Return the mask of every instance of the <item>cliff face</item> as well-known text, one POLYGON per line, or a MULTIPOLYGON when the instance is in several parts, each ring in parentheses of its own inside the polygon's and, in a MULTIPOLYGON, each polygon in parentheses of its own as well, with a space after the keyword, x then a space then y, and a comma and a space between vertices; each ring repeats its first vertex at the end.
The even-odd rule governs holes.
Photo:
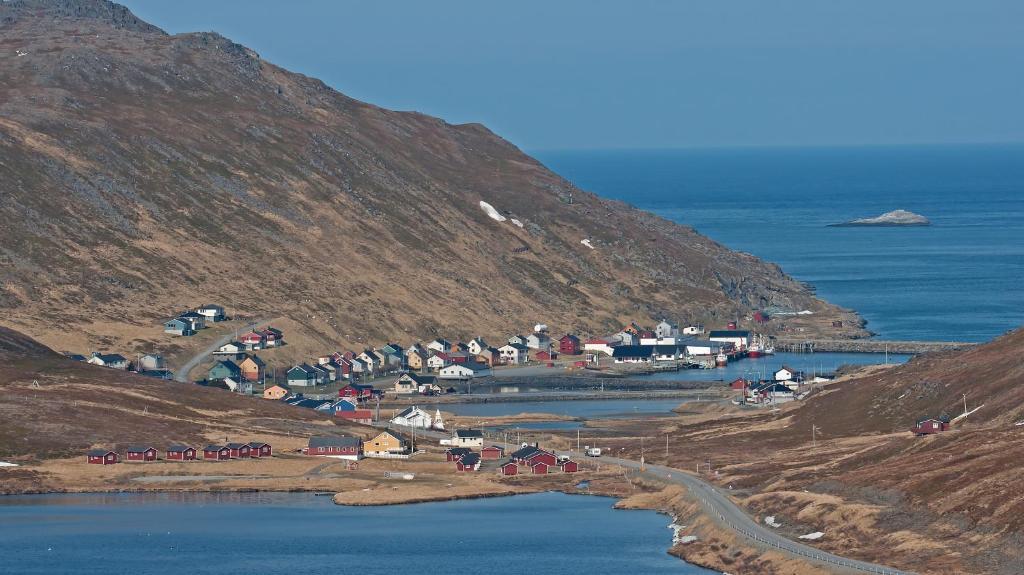
POLYGON ((501 333, 543 321, 560 330, 600 333, 630 319, 672 318, 721 322, 767 304, 814 310, 822 320, 850 316, 819 300, 775 266, 728 250, 684 227, 578 189, 481 125, 454 125, 417 113, 389 111, 348 98, 314 79, 275 67, 252 51, 214 33, 170 35, 139 20, 123 7, 96 0, 22 0, 0 4, 0 226, 0 322, 23 329, 56 347, 105 345, 127 351, 160 342, 160 321, 184 307, 215 300, 234 312, 293 319, 317 345, 430 336, 441 331, 454 336, 501 333), (490 203, 509 220, 500 222, 486 215, 479 202, 490 203))

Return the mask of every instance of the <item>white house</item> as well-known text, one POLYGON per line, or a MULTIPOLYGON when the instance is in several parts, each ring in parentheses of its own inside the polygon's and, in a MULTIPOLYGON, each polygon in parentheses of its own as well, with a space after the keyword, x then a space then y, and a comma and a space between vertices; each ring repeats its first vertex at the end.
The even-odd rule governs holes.
POLYGON ((792 369, 784 365, 779 370, 775 371, 773 376, 776 381, 784 382, 792 380, 796 374, 792 369))
POLYGON ((619 341, 621 346, 622 345, 630 346, 635 345, 639 345, 639 338, 634 334, 630 332, 625 331, 621 331, 613 335, 611 339, 619 341))
POLYGON ((518 365, 528 362, 529 350, 525 345, 509 343, 499 348, 497 348, 504 363, 511 365, 518 365))
POLYGON ((732 343, 736 350, 741 350, 745 349, 749 346, 750 340, 750 332, 745 330, 714 330, 709 333, 709 340, 724 343, 732 343))
POLYGON ((142 356, 139 361, 138 369, 145 371, 153 371, 166 369, 166 363, 163 357, 158 354, 148 354, 142 356))
POLYGON ((87 363, 115 369, 127 370, 128 366, 128 360, 123 356, 119 354, 101 354, 95 351, 87 361, 87 363))
POLYGON ((245 380, 237 381, 231 377, 223 379, 223 383, 227 386, 230 391, 246 395, 252 395, 253 391, 253 383, 245 380))
POLYGON ((427 359, 427 366, 429 370, 438 371, 445 367, 451 363, 446 353, 436 353, 427 359))
POLYGON ((673 346, 678 345, 679 338, 675 336, 664 336, 666 337, 657 336, 655 337, 644 337, 640 338, 640 345, 662 345, 673 346))
POLYGON ((507 339, 508 344, 527 346, 527 338, 521 335, 516 334, 507 339))
POLYGON ((491 368, 487 366, 473 362, 468 362, 464 363, 458 363, 452 364, 440 369, 438 378, 448 380, 464 380, 471 379, 475 377, 483 377, 491 374, 491 368))
POLYGON ((704 329, 703 325, 690 325, 682 328, 682 335, 700 335, 704 333, 704 329))
POLYGON ((226 318, 225 310, 222 306, 214 304, 206 304, 196 309, 196 312, 204 316, 207 321, 216 322, 224 321, 226 318))
POLYGON ((713 342, 709 340, 689 339, 683 342, 687 356, 705 356, 718 354, 722 349, 722 344, 718 342, 713 342))
POLYGON ((655 361, 675 361, 681 359, 685 352, 678 346, 674 345, 657 345, 653 346, 654 350, 654 357, 655 361))
POLYGON ((529 348, 541 351, 550 351, 551 345, 551 341, 548 335, 541 333, 533 333, 526 337, 526 346, 529 348))
POLYGON ((660 338, 667 338, 679 335, 679 331, 678 324, 669 323, 666 319, 656 325, 655 332, 656 336, 660 338))
POLYGON ((484 350, 488 348, 487 344, 481 337, 476 337, 468 342, 468 351, 473 355, 480 355, 484 350))
POLYGON ((433 419, 427 412, 415 406, 411 406, 400 412, 389 421, 394 425, 427 429, 431 428, 433 424, 433 419))
POLYGON ((603 353, 609 356, 613 355, 614 348, 618 345, 617 341, 606 338, 593 338, 584 342, 583 349, 584 351, 594 353, 603 353))
POLYGON ((370 371, 376 371, 384 368, 384 360, 375 352, 371 350, 365 350, 356 357, 361 360, 370 367, 370 371))
POLYGON ((482 430, 466 429, 461 430, 456 430, 453 432, 451 444, 454 447, 482 447, 484 440, 482 430))
POLYGON ((197 331, 206 328, 206 319, 204 315, 194 311, 189 311, 179 315, 178 318, 192 323, 193 329, 197 331))
POLYGON ((452 347, 451 343, 444 339, 439 338, 429 342, 426 346, 426 348, 439 352, 447 353, 447 352, 451 351, 452 347))
POLYGON ((245 346, 239 342, 233 341, 220 346, 214 353, 214 355, 241 355, 245 350, 245 346))

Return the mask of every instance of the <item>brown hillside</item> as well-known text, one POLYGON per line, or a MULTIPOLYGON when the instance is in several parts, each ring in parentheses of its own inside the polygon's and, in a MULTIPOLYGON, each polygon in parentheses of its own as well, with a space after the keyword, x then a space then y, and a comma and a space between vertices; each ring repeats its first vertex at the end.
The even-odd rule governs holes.
POLYGON ((186 306, 215 301, 250 317, 285 317, 302 324, 304 348, 427 337, 441 331, 454 337, 506 333, 542 320, 559 329, 599 333, 630 319, 658 318, 718 322, 769 304, 814 311, 810 329, 823 328, 840 316, 856 327, 857 318, 822 302, 775 266, 727 249, 693 231, 624 205, 581 191, 481 125, 454 125, 417 113, 386 110, 348 98, 318 81, 264 62, 255 52, 213 33, 169 35, 135 18, 128 10, 99 0, 16 0, 0 4, 0 268, 2 321, 59 349, 132 351, 168 346, 158 323, 186 306), (479 207, 481 199, 524 225, 494 221, 479 207), (589 237, 595 250, 579 243, 589 237))

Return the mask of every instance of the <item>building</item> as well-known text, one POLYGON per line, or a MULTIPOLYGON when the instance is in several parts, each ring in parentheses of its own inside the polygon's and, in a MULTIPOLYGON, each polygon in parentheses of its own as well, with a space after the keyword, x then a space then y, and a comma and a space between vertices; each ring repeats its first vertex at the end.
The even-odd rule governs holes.
POLYGON ((288 387, 313 387, 321 383, 320 374, 309 365, 304 363, 293 366, 286 373, 286 379, 288 387))
POLYGON ((537 461, 529 465, 533 474, 547 474, 550 466, 546 463, 542 461, 537 461))
POLYGON ((375 391, 372 385, 368 385, 352 383, 353 384, 348 384, 338 390, 338 397, 354 398, 356 401, 360 401, 372 398, 375 394, 375 391))
POLYGON ((656 337, 661 338, 675 337, 679 335, 679 329, 678 324, 671 323, 666 320, 662 320, 654 329, 656 337))
POLYGON ((481 463, 481 456, 476 453, 467 453, 456 462, 456 467, 459 472, 474 472, 479 470, 481 463))
POLYGON ((223 461, 230 460, 231 456, 231 452, 229 448, 221 445, 211 444, 203 448, 203 459, 206 460, 223 461))
POLYGON ((490 346, 480 337, 476 337, 469 342, 467 346, 469 353, 475 356, 479 355, 490 346))
POLYGON ((191 323, 193 330, 198 331, 206 328, 206 317, 194 311, 188 311, 179 315, 178 318, 191 323))
POLYGON ((785 365, 784 365, 779 370, 774 371, 773 378, 777 381, 782 382, 786 382, 802 378, 799 377, 801 373, 785 365))
POLYGON ((158 457, 157 449, 149 446, 129 446, 126 453, 126 461, 156 461, 158 457))
POLYGON ((496 348, 490 347, 484 349, 478 354, 473 357, 473 360, 487 366, 493 367, 502 363, 502 358, 500 353, 496 348))
POLYGON ((655 351, 654 346, 632 345, 624 345, 613 348, 612 356, 615 363, 647 363, 653 360, 655 351))
POLYGON ((688 325, 682 329, 682 335, 687 336, 694 336, 703 334, 705 330, 703 324, 698 324, 696 325, 688 325))
POLYGON ((284 337, 282 331, 269 326, 259 331, 259 333, 262 337, 266 348, 274 348, 284 345, 284 337))
POLYGON ((394 385, 394 391, 398 394, 410 394, 419 392, 421 385, 433 384, 436 379, 432 376, 424 376, 408 373, 403 373, 396 381, 394 385))
POLYGON ((677 344, 685 348, 686 354, 690 356, 705 356, 716 355, 722 351, 726 344, 719 342, 694 338, 689 338, 685 339, 678 339, 677 344))
POLYGON ((316 436, 309 439, 307 448, 303 449, 307 455, 352 460, 358 460, 363 457, 362 440, 356 437, 340 436, 316 436))
POLYGON ((445 450, 446 461, 451 462, 457 461, 463 457, 468 454, 473 453, 471 449, 464 447, 453 447, 445 450))
POLYGON ((586 341, 583 346, 584 351, 596 353, 603 353, 610 356, 614 354, 614 348, 620 345, 620 341, 612 338, 593 338, 586 341))
POLYGON ((574 473, 579 471, 579 463, 569 460, 562 462, 561 467, 562 472, 567 473, 574 473))
POLYGON ((502 464, 499 468, 499 474, 506 476, 513 476, 518 474, 518 466, 514 461, 509 461, 502 464))
POLYGON ((238 359, 244 356, 244 351, 246 350, 246 346, 240 342, 236 341, 232 341, 221 346, 212 354, 231 357, 238 359))
POLYGON ((740 351, 744 350, 749 346, 751 339, 751 335, 749 331, 743 330, 729 329, 731 330, 714 330, 709 333, 709 339, 714 342, 731 343, 735 349, 740 351))
POLYGON ((483 377, 491 375, 491 368, 485 365, 474 362, 467 362, 465 363, 458 363, 447 366, 439 370, 438 378, 446 380, 466 380, 478 377, 483 377))
POLYGON ((166 369, 166 363, 163 357, 158 354, 147 354, 140 357, 138 364, 136 367, 139 371, 157 371, 166 369))
POLYGON ((205 319, 210 322, 219 322, 227 320, 225 310, 222 306, 214 304, 206 304, 196 309, 196 312, 204 316, 205 319))
POLYGON ((174 318, 164 322, 164 333, 180 336, 190 336, 195 335, 196 332, 191 322, 181 318, 174 318))
POLYGON ((557 359, 558 355, 556 352, 549 351, 543 350, 535 353, 535 359, 538 361, 548 362, 557 359))
POLYGON ((915 425, 911 430, 914 434, 919 436, 924 435, 940 433, 949 430, 949 423, 948 419, 943 417, 944 418, 927 418, 918 420, 915 425))
POLYGON ((417 348, 410 348, 405 351, 406 363, 409 369, 418 371, 424 369, 428 356, 427 352, 417 348))
POLYGON ((173 445, 168 447, 165 454, 165 459, 171 461, 189 461, 197 459, 197 451, 195 448, 183 445, 173 445))
POLYGON ((271 457, 273 456, 273 450, 271 445, 267 443, 254 441, 248 444, 250 457, 256 458, 271 457))
POLYGON ((538 450, 525 459, 525 464, 532 466, 539 462, 552 467, 558 464, 557 458, 553 453, 543 450, 538 450))
POLYGON ((250 446, 246 443, 229 443, 225 445, 229 450, 231 459, 246 458, 250 458, 250 446))
POLYGON ((527 338, 521 335, 517 334, 508 338, 507 343, 508 344, 526 346, 527 344, 527 338))
POLYGON ((426 349, 438 352, 445 353, 452 351, 452 344, 448 341, 439 337, 438 339, 433 340, 426 345, 426 349))
POLYGON ((263 399, 279 400, 289 395, 290 390, 285 387, 278 385, 274 385, 264 390, 263 395, 263 399))
POLYGON ((581 352, 581 340, 576 336, 571 334, 567 334, 559 339, 559 352, 563 355, 579 355, 581 352))
POLYGON ((444 367, 452 363, 447 352, 436 352, 428 358, 426 363, 428 370, 438 371, 444 367))
POLYGON ((254 355, 245 357, 238 365, 240 371, 240 375, 243 380, 251 382, 257 382, 262 381, 265 375, 266 364, 257 356, 254 355))
POLYGON ((510 343, 498 348, 503 363, 511 365, 518 365, 526 363, 529 359, 529 349, 524 344, 514 343, 510 343))
POLYGON ((481 449, 480 451, 482 459, 501 459, 504 455, 504 448, 496 445, 492 445, 481 449))
POLYGON ((114 369, 124 370, 128 369, 128 359, 119 354, 102 354, 97 352, 93 352, 87 362, 88 363, 114 369))
POLYGON ((250 351, 263 349, 265 346, 264 336, 260 332, 254 331, 250 331, 249 333, 243 334, 239 340, 245 349, 250 351))
POLYGON ((94 449, 87 452, 87 462, 90 464, 94 464, 107 465, 119 463, 120 459, 119 455, 114 451, 102 449, 94 449))
POLYGON ((227 359, 218 361, 208 370, 207 381, 216 381, 230 379, 237 381, 241 379, 241 372, 238 365, 231 360, 227 359))
POLYGON ((527 336, 525 345, 529 348, 539 350, 548 351, 551 347, 551 341, 548 335, 543 333, 532 333, 531 335, 527 336))
POLYGON ((411 406, 403 410, 393 417, 390 421, 393 425, 426 429, 432 427, 433 423, 433 418, 425 411, 415 406, 411 406))
POLYGON ((404 439, 398 434, 388 430, 385 430, 373 438, 363 443, 364 456, 370 458, 387 458, 391 456, 407 454, 408 447, 404 439))
POLYGON ((334 416, 345 420, 365 425, 372 425, 374 419, 373 416, 373 411, 369 409, 357 409, 352 411, 340 410, 334 411, 334 416))
POLYGON ((458 447, 481 447, 483 444, 483 434, 481 430, 467 429, 455 430, 452 436, 451 445, 458 447))

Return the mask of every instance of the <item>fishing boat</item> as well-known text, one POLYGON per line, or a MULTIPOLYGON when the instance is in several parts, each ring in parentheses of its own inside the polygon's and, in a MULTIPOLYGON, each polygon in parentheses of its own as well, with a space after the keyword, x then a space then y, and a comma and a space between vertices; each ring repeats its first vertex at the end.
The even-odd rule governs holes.
POLYGON ((717 367, 726 367, 728 363, 728 356, 723 352, 719 352, 716 357, 715 360, 717 367))

